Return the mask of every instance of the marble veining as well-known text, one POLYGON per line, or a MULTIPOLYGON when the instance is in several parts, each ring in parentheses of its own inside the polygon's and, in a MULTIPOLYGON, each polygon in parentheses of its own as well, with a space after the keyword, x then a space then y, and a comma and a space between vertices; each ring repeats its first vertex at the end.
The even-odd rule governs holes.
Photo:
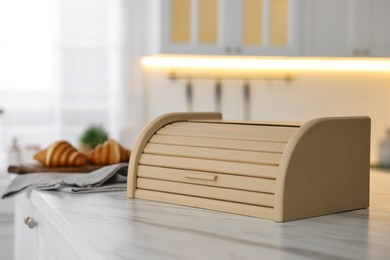
POLYGON ((285 258, 292 259, 386 259, 390 252, 387 241, 390 237, 390 212, 379 210, 360 210, 284 223, 276 223, 271 221, 225 213, 169 204, 126 198, 125 192, 76 195, 50 192, 40 192, 34 191, 32 195, 33 204, 39 209, 41 203, 46 203, 61 216, 66 224, 77 233, 81 243, 89 243, 103 258, 110 259, 257 259, 261 257, 265 259, 285 258))
POLYGON ((372 172, 372 184, 380 183, 379 190, 372 186, 372 208, 283 223, 232 214, 170 204, 127 198, 125 192, 118 192, 87 194, 69 194, 57 192, 43 192, 37 191, 20 195, 29 197, 36 210, 42 212, 63 237, 62 241, 77 240, 67 242, 69 246, 76 245, 81 253, 90 250, 94 252, 86 255, 94 255, 102 259, 388 259, 390 254, 389 240, 390 236, 390 193, 386 191, 390 183, 390 173, 372 172), (387 186, 382 183, 387 181, 387 186))

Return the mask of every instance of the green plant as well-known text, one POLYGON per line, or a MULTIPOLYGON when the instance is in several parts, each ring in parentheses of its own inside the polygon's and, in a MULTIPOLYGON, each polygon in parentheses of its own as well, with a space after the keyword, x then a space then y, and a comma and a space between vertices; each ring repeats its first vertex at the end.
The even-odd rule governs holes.
POLYGON ((97 125, 91 125, 83 132, 80 138, 80 144, 88 149, 92 149, 94 148, 98 145, 105 142, 108 138, 108 134, 106 130, 101 126, 97 125))

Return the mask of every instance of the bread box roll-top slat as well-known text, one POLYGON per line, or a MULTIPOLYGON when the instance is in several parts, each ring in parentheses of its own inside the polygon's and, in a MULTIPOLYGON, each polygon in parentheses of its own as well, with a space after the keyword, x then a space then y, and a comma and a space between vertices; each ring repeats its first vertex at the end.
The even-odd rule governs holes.
POLYGON ((130 159, 129 167, 127 197, 137 198, 177 204, 257 217, 281 222, 368 207, 369 193, 370 117, 339 117, 319 118, 303 123, 235 121, 224 121, 220 113, 173 113, 161 116, 148 124, 139 136, 130 159))

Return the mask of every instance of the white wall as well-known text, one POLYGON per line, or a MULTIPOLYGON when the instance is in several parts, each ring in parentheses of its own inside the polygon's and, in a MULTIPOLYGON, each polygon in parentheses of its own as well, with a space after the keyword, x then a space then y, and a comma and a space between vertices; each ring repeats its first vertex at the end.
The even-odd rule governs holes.
MULTIPOLYGON (((46 7, 44 14, 52 14, 45 21, 53 27, 53 39, 48 40, 44 38, 42 42, 50 46, 48 53, 54 53, 52 74, 50 70, 42 76, 52 83, 46 88, 42 88, 37 81, 29 80, 24 88, 0 88, 0 108, 4 108, 5 112, 0 117, 0 169, 4 171, 7 167, 6 153, 12 142, 12 138, 17 138, 22 149, 30 145, 39 145, 42 149, 56 140, 63 139, 70 141, 73 145, 78 146, 81 134, 90 124, 98 124, 104 126, 109 132, 112 137, 129 147, 127 130, 135 128, 136 108, 132 107, 139 95, 134 95, 130 92, 137 89, 137 83, 138 57, 143 54, 139 42, 140 37, 135 40, 133 36, 140 28, 142 13, 138 7, 143 1, 111 0, 55 0, 50 7, 42 4, 42 0, 29 10, 34 13, 31 19, 39 16, 38 10, 46 7)), ((15 20, 23 21, 23 24, 28 24, 19 13, 15 14, 15 20)), ((23 35, 31 35, 29 27, 22 31, 14 30, 23 35)), ((26 71, 21 67, 17 74, 22 78, 26 71)), ((28 47, 30 38, 19 44, 28 47)), ((23 58, 20 53, 13 58, 18 61, 23 58)), ((39 60, 34 60, 33 64, 40 66, 39 60)), ((2 71, 0 65, 0 74, 7 74, 9 71, 2 71)), ((36 31, 46 32, 45 28, 36 31)))
MULTIPOLYGON (((374 162, 377 158, 379 141, 384 137, 386 128, 390 128, 390 75, 385 73, 363 73, 330 72, 326 73, 295 73, 293 82, 256 80, 251 81, 251 101, 250 110, 251 120, 274 121, 294 121, 303 122, 317 117, 334 116, 366 115, 371 117, 372 123, 371 158, 374 162)), ((166 73, 158 71, 148 71, 146 75, 145 86, 147 90, 147 108, 145 121, 149 121, 161 114, 169 112, 183 111, 187 110, 185 95, 185 80, 179 80, 173 81, 168 78, 166 73)), ((223 85, 222 102, 222 111, 225 119, 233 119, 240 120, 244 119, 243 80, 224 80, 223 85)), ((194 80, 194 111, 215 111, 214 90, 214 80, 194 80)))

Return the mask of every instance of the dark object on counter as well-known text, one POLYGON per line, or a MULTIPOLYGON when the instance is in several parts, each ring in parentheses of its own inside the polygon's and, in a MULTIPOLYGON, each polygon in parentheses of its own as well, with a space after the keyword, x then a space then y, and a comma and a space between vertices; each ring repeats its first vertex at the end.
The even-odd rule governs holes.
POLYGON ((34 173, 51 172, 73 173, 88 173, 98 169, 102 167, 103 166, 93 165, 89 165, 78 167, 47 167, 42 165, 36 164, 33 164, 29 165, 11 165, 7 168, 9 173, 22 174, 34 173))
POLYGON ((385 138, 382 140, 381 140, 379 148, 379 156, 378 165, 381 167, 390 168, 390 129, 387 129, 385 138))
POLYGON ((90 149, 94 149, 97 145, 104 143, 109 137, 108 133, 102 126, 96 125, 91 125, 83 132, 80 138, 80 144, 85 147, 82 148, 86 150, 90 149))

